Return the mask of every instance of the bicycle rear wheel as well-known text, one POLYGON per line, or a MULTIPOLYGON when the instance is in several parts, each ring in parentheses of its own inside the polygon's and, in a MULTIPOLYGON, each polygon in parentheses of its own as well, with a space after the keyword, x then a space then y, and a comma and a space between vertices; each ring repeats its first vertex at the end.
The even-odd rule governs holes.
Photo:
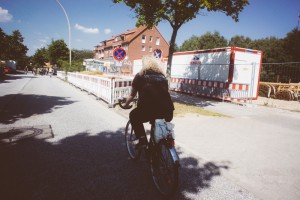
POLYGON ((169 196, 173 195, 176 191, 178 186, 178 174, 179 162, 176 158, 176 161, 174 157, 174 151, 177 157, 177 153, 173 147, 168 147, 167 143, 161 142, 160 142, 156 150, 153 151, 150 158, 150 168, 152 176, 152 179, 157 190, 164 196, 169 196))
POLYGON ((127 150, 129 155, 131 159, 135 160, 139 158, 140 154, 141 153, 139 149, 135 149, 135 146, 138 142, 139 141, 133 129, 131 124, 129 120, 128 122, 125 129, 125 141, 127 150))

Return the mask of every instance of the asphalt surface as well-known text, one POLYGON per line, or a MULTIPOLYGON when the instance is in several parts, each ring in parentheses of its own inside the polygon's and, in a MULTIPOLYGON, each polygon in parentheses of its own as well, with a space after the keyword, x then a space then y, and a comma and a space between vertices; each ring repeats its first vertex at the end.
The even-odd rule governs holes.
MULTIPOLYGON (((162 199, 157 193, 152 185, 147 164, 144 160, 136 163, 128 159, 123 140, 123 132, 127 117, 115 109, 109 109, 104 102, 98 100, 94 97, 54 77, 23 75, 14 75, 0 82, 0 199, 162 199)), ((300 170, 296 167, 300 166, 299 158, 300 140, 299 113, 283 111, 278 109, 272 110, 265 110, 260 107, 245 107, 203 99, 196 99, 193 103, 198 106, 226 114, 232 118, 198 116, 192 115, 174 119, 176 136, 177 148, 181 160, 179 192, 171 199, 299 199, 300 170)), ((183 100, 187 97, 179 97, 183 100)))
POLYGON ((300 172, 299 168, 300 164, 300 127, 300 113, 263 107, 245 107, 223 103, 218 103, 207 106, 205 109, 215 111, 232 116, 231 118, 221 118, 197 116, 187 116, 183 118, 173 120, 177 127, 177 139, 181 146, 199 156, 205 160, 209 160, 215 163, 226 163, 229 170, 222 170, 223 175, 234 181, 237 184, 245 188, 250 192, 261 199, 291 199, 295 200, 300 198, 300 172))

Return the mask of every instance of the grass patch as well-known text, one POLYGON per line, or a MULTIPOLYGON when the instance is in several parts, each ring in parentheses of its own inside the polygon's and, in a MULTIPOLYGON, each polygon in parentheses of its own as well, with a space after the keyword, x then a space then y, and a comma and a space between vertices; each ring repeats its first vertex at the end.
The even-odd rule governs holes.
POLYGON ((227 117, 229 117, 229 116, 222 114, 206 110, 200 107, 184 104, 182 103, 174 102, 175 111, 174 112, 174 116, 179 117, 185 116, 184 115, 189 113, 193 114, 197 114, 207 116, 227 117))

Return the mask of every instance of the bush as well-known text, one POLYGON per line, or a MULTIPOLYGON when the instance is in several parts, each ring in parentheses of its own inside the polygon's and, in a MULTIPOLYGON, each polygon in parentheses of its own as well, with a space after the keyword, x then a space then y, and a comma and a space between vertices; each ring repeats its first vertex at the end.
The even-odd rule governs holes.
POLYGON ((60 69, 63 69, 64 71, 71 72, 79 72, 84 70, 86 68, 81 64, 83 63, 77 62, 76 61, 71 63, 71 67, 69 63, 69 62, 63 60, 59 60, 58 63, 60 67, 60 69))

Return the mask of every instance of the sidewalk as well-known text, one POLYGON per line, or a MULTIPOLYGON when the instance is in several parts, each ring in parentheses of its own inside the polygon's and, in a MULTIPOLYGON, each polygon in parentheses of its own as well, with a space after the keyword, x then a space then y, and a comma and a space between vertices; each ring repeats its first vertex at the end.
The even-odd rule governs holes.
POLYGON ((254 100, 252 105, 240 106, 235 104, 178 94, 180 101, 185 101, 208 110, 217 112, 231 116, 233 118, 213 117, 187 115, 181 118, 175 118, 173 122, 175 123, 176 127, 175 131, 177 144, 202 159, 222 164, 226 163, 230 168, 227 170, 223 170, 224 175, 259 198, 267 200, 270 199, 286 199, 295 200, 300 199, 300 147, 300 113, 286 110, 257 105, 254 100))
MULTIPOLYGON (((300 147, 300 112, 293 112, 286 110, 264 106, 259 106, 254 100, 252 105, 242 106, 230 103, 176 93, 171 93, 173 100, 201 107, 208 110, 232 116, 230 118, 222 117, 203 116, 192 114, 188 114, 183 117, 176 117, 172 120, 175 125, 176 142, 178 147, 192 154, 201 161, 217 163, 221 165, 226 165, 229 169, 222 169, 222 174, 234 183, 245 189, 260 199, 269 200, 285 199, 294 200, 300 199, 300 147)), ((129 111, 123 112, 124 116, 128 118, 129 111)))

